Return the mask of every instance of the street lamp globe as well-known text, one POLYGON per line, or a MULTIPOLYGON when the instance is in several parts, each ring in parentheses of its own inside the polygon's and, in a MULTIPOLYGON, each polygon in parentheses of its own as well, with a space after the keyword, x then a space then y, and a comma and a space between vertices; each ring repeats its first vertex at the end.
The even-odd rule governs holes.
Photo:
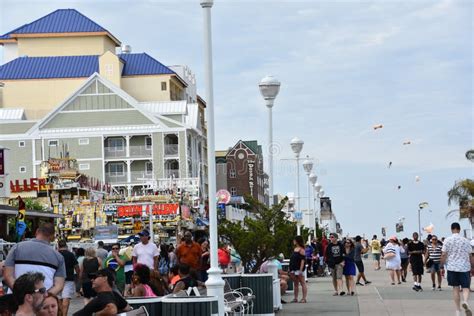
POLYGON ((322 189, 322 186, 318 183, 316 182, 314 185, 314 189, 317 190, 315 191, 319 193, 322 189))
POLYGON ((325 193, 324 190, 321 189, 319 192, 319 197, 324 197, 325 193))
POLYGON ((292 151, 293 151, 298 157, 301 152, 303 147, 304 141, 300 140, 300 139, 296 137, 292 139, 290 143, 292 151))
POLYGON ((312 172, 311 172, 309 176, 309 180, 312 185, 314 186, 317 180, 317 175, 312 172))
POLYGON ((266 104, 268 108, 273 106, 273 100, 275 99, 279 92, 280 87, 280 83, 277 79, 272 76, 266 76, 260 81, 259 86, 260 91, 263 97, 267 102, 266 104))
POLYGON ((312 170, 313 166, 313 162, 310 160, 309 159, 308 155, 306 158, 307 158, 303 163, 303 167, 306 173, 309 175, 309 174, 312 170))

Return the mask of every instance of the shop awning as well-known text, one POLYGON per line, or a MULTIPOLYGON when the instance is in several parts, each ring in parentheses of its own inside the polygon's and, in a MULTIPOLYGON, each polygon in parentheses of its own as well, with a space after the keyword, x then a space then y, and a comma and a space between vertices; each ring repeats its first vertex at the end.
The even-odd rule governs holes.
MULTIPOLYGON (((34 211, 30 210, 26 210, 26 217, 34 217, 55 218, 64 218, 64 215, 60 214, 57 214, 49 212, 34 211)), ((7 205, 0 205, 0 215, 9 215, 16 216, 18 212, 18 210, 17 209, 7 205)))

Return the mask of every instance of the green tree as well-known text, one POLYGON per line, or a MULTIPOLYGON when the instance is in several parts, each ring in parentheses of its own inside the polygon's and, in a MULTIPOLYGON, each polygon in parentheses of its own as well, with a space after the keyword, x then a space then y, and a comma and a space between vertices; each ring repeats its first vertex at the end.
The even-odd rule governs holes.
POLYGON ((285 213, 281 211, 288 199, 284 199, 278 204, 274 205, 270 208, 251 197, 246 197, 247 209, 252 215, 245 218, 243 222, 234 223, 227 220, 222 220, 219 226, 219 236, 233 245, 240 256, 243 264, 247 271, 255 273, 263 262, 273 256, 283 253, 288 256, 292 249, 292 240, 296 234, 296 225, 288 220, 285 213))

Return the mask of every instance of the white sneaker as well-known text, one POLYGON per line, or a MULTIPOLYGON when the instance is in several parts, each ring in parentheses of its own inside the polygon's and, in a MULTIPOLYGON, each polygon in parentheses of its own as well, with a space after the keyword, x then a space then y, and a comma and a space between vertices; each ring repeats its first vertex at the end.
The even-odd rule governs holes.
POLYGON ((464 308, 466 316, 472 316, 472 312, 470 308, 470 307, 467 302, 464 301, 462 304, 463 309, 464 308))

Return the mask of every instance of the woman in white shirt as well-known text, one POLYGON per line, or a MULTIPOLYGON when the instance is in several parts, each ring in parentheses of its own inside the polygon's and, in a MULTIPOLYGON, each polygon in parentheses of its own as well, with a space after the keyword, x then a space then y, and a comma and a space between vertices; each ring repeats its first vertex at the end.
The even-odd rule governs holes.
POLYGON ((389 243, 385 247, 383 251, 384 252, 384 256, 386 263, 386 268, 389 272, 391 280, 391 284, 395 286, 395 274, 397 277, 398 284, 401 284, 400 280, 401 272, 401 258, 400 254, 402 250, 399 245, 398 240, 396 236, 392 236, 389 240, 389 243))

